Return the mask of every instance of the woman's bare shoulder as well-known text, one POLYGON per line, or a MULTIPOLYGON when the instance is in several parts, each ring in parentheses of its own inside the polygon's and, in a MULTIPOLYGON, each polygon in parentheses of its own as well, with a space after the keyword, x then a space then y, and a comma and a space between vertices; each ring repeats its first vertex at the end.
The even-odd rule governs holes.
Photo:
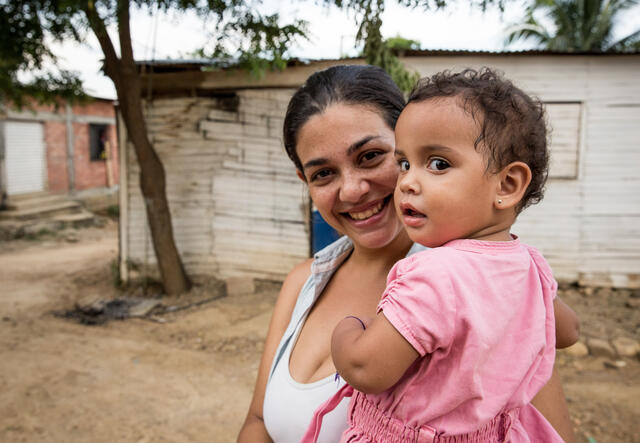
POLYGON ((276 305, 276 309, 289 311, 289 316, 292 311, 301 289, 311 273, 311 266, 313 262, 312 257, 294 266, 285 279, 279 294, 278 301, 276 305))

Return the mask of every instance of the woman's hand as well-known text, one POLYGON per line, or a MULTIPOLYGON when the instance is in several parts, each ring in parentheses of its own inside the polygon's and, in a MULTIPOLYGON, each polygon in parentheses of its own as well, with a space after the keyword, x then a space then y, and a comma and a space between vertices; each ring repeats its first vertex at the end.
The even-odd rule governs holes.
POLYGON ((576 343, 579 340, 580 326, 578 318, 575 312, 557 296, 556 297, 553 304, 554 308, 556 335, 556 348, 560 349, 568 347, 576 343))

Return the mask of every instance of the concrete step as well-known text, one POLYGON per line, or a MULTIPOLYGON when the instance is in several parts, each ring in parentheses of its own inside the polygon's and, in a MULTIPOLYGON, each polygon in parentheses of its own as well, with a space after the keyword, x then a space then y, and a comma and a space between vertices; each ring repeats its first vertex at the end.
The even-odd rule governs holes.
POLYGON ((36 192, 32 192, 28 193, 16 194, 8 196, 9 201, 15 201, 17 202, 34 198, 53 195, 59 195, 57 194, 53 194, 49 192, 45 191, 40 191, 36 192))
POLYGON ((66 194, 58 194, 39 193, 35 194, 28 194, 30 197, 20 196, 17 198, 11 195, 7 201, 6 207, 10 210, 24 210, 39 207, 44 207, 68 201, 70 200, 66 194))
POLYGON ((9 220, 7 219, 22 220, 27 220, 41 218, 50 218, 58 215, 67 214, 72 214, 77 213, 83 210, 81 205, 78 202, 70 200, 64 200, 60 202, 48 203, 43 205, 21 209, 8 210, 0 212, 0 219, 9 220))
POLYGON ((90 226, 94 224, 95 217, 93 213, 83 210, 81 212, 70 214, 63 214, 57 215, 51 218, 54 222, 58 222, 62 223, 63 227, 72 227, 74 228, 90 226))

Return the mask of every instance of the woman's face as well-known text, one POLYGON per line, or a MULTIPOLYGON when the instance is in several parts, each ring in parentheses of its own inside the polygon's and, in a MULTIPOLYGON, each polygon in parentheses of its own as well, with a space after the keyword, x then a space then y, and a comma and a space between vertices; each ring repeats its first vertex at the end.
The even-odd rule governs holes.
POLYGON ((312 116, 302 127, 298 135, 296 150, 303 166, 303 171, 297 174, 308 183, 311 198, 324 219, 339 232, 348 236, 358 245, 373 249, 387 246, 403 229, 394 209, 393 194, 399 169, 394 158, 394 134, 380 115, 370 107, 361 105, 333 104, 322 113, 312 116))

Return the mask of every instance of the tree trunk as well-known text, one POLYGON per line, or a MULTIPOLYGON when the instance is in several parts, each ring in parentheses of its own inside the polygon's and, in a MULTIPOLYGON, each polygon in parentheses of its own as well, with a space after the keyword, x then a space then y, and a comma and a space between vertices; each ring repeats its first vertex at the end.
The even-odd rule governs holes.
POLYGON ((179 294, 187 291, 190 287, 190 283, 185 271, 174 241, 171 218, 166 193, 165 172, 162 163, 153 148, 148 138, 140 96, 139 77, 134 68, 121 68, 120 86, 117 90, 118 97, 127 97, 120 101, 122 114, 129 137, 134 146, 136 155, 140 168, 140 186, 144 199, 147 216, 156 257, 165 292, 170 295, 179 294))
POLYGON ((87 2, 84 9, 90 26, 97 38, 105 56, 105 72, 114 82, 123 118, 129 137, 132 142, 140 168, 140 186, 143 195, 155 253, 165 292, 170 295, 180 294, 190 289, 191 284, 185 271, 174 241, 170 211, 166 197, 165 174, 163 166, 149 140, 142 108, 140 77, 135 64, 131 43, 129 16, 130 0, 118 0, 116 7, 121 56, 119 58, 108 34, 104 20, 100 16, 93 1, 87 2))

